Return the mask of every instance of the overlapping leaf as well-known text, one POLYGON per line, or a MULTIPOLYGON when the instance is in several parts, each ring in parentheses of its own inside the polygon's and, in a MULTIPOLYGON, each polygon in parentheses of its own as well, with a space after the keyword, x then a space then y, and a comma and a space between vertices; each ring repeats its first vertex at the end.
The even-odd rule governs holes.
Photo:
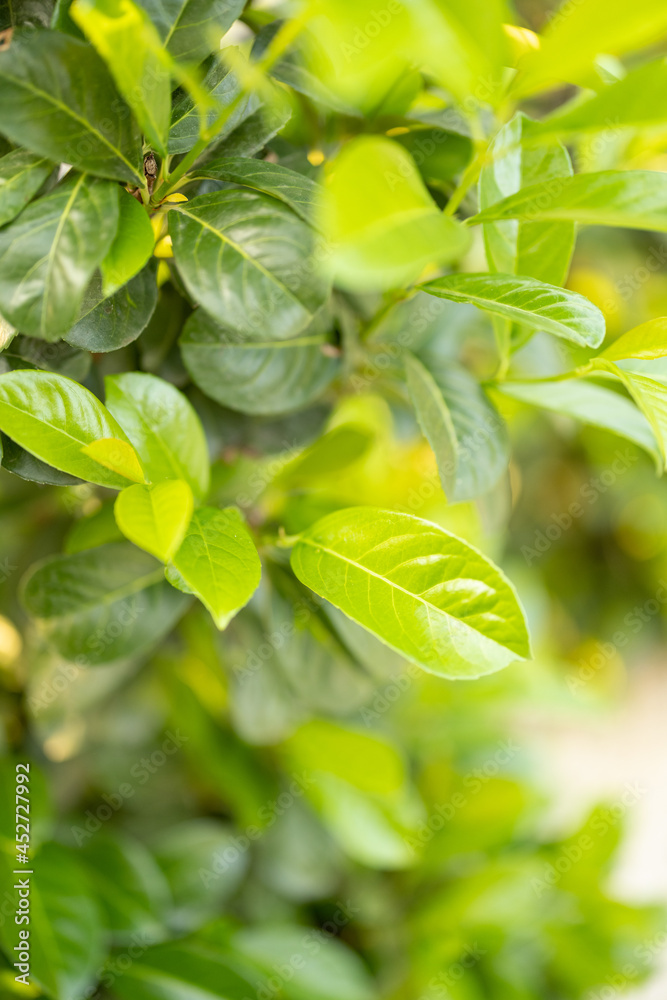
POLYGON ((20 148, 10 152, 0 159, 0 225, 4 225, 16 216, 39 189, 53 167, 52 163, 45 158, 20 148))
POLYGON ((306 222, 313 222, 319 193, 319 186, 308 177, 275 163, 244 157, 227 157, 212 160, 196 170, 196 176, 234 183, 271 195, 287 205, 306 222))
POLYGON ((183 62, 199 63, 210 53, 219 48, 220 40, 243 10, 246 0, 217 0, 216 4, 208 0, 142 0, 142 4, 156 28, 164 46, 173 57, 183 62))

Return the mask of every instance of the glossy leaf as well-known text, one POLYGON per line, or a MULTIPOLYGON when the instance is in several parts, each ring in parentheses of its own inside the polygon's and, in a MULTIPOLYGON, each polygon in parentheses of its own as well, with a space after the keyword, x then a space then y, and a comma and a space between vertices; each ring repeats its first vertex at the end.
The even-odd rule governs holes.
POLYGON ((605 322, 602 312, 582 295, 526 277, 503 274, 466 274, 449 275, 421 285, 422 290, 434 295, 457 302, 470 303, 487 312, 537 330, 542 330, 577 344, 593 347, 599 346, 605 336, 605 322))
POLYGON ((210 53, 219 48, 220 40, 243 10, 246 0, 219 0, 214 5, 205 0, 143 0, 142 5, 156 27, 164 46, 173 57, 183 62, 199 63, 210 53))
POLYGON ((111 246, 118 223, 118 187, 107 181, 92 179, 84 175, 72 175, 65 179, 54 191, 33 203, 0 233, 0 311, 14 325, 26 333, 48 340, 58 340, 76 321, 86 288, 96 268, 111 246))
POLYGON ((165 480, 182 479, 189 484, 196 496, 202 497, 207 491, 209 478, 208 448, 199 418, 185 396, 171 384, 148 373, 130 372, 106 377, 105 384, 107 406, 136 448, 148 480, 155 483, 165 480))
POLYGON ((129 481, 142 484, 145 480, 143 471, 134 448, 127 441, 116 438, 103 438, 83 446, 81 450, 83 454, 93 459, 101 465, 129 481))
POLYGON ((125 433, 110 413, 93 394, 73 380, 47 372, 24 370, 0 375, 0 427, 18 444, 39 459, 61 471, 110 488, 121 489, 128 485, 128 479, 106 468, 83 453, 83 447, 104 438, 116 438, 129 444, 125 433))
POLYGON ((196 170, 196 177, 208 178, 241 185, 270 195, 285 203, 306 222, 313 222, 320 189, 318 185, 308 177, 275 163, 242 157, 231 157, 211 160, 196 170))
POLYGON ((667 356, 667 317, 659 317, 640 325, 622 335, 603 351, 600 356, 610 361, 615 361, 632 358, 644 359, 648 360, 667 356))
POLYGON ((154 234, 146 208, 127 192, 121 191, 119 199, 119 217, 117 230, 112 245, 100 264, 102 274, 104 295, 109 296, 127 282, 139 272, 152 256, 155 240, 154 234))
POLYGON ((133 112, 148 142, 160 154, 165 155, 171 105, 171 91, 169 67, 163 52, 158 32, 144 11, 131 0, 75 0, 70 11, 72 17, 106 63, 120 92, 133 112))
POLYGON ((531 221, 572 221, 590 225, 604 225, 667 232, 667 175, 657 171, 633 170, 578 174, 570 178, 532 185, 486 209, 470 221, 475 224, 507 219, 517 219, 531 221))
POLYGON ((256 339, 270 333, 271 337, 280 340, 296 335, 310 322, 327 297, 327 282, 314 274, 311 256, 313 237, 307 225, 283 204, 265 195, 249 191, 228 190, 198 196, 184 205, 177 205, 169 214, 169 226, 176 263, 189 293, 219 322, 243 335, 256 339))
MULTIPOLYGON (((201 90, 209 97, 212 107, 202 108, 186 90, 175 96, 172 107, 168 140, 168 149, 170 154, 188 152, 200 138, 202 118, 206 128, 211 129, 222 110, 232 104, 240 95, 241 89, 237 78, 228 65, 221 59, 215 58, 201 84, 201 90)), ((216 143, 221 141, 256 110, 259 105, 259 100, 255 94, 247 94, 237 105, 221 125, 214 139, 216 143)))
POLYGON ((20 212, 38 190, 53 168, 53 164, 45 158, 19 148, 0 158, 0 226, 9 222, 20 212))
POLYGON ((497 388, 504 394, 550 411, 571 416, 580 421, 608 430, 637 444, 650 454, 656 462, 660 462, 655 437, 647 420, 632 402, 613 390, 586 380, 572 379, 551 382, 543 380, 533 382, 509 381, 501 383, 497 388))
POLYGON ((329 338, 326 332, 318 332, 318 318, 298 337, 283 341, 246 341, 215 323, 199 308, 188 320, 180 340, 183 361, 194 381, 206 394, 223 405, 245 413, 269 415, 287 412, 307 405, 320 395, 340 369, 340 361, 331 355, 329 338))
POLYGON ((86 292, 79 318, 66 336, 67 342, 88 351, 99 353, 114 351, 136 340, 145 328, 155 310, 158 294, 155 271, 155 267, 149 265, 113 294, 104 298, 99 275, 94 277, 86 292))
POLYGON ((449 500, 455 502, 477 498, 489 491, 507 469, 510 452, 509 440, 504 423, 474 377, 465 368, 450 362, 431 363, 428 368, 418 359, 407 354, 405 363, 409 389, 423 431, 435 453, 442 486, 449 500))
POLYGON ((169 562, 182 543, 192 515, 194 504, 192 492, 188 484, 182 480, 172 480, 150 485, 138 485, 130 487, 119 494, 114 507, 116 521, 124 535, 136 545, 164 562, 169 562))
POLYGON ((292 552, 292 569, 302 582, 397 651, 429 671, 452 678, 471 678, 501 669, 513 661, 531 656, 524 615, 511 584, 491 562, 462 540, 431 523, 410 516, 365 507, 342 510, 325 517, 301 535, 292 552))
POLYGON ((409 153, 400 145, 384 137, 365 136, 355 139, 345 146, 328 168, 318 221, 333 246, 330 265, 338 283, 353 289, 376 288, 399 286, 415 279, 428 264, 444 264, 461 255, 468 246, 468 236, 456 221, 442 214, 428 192, 409 153))
MULTIPOLYGON (((534 222, 510 220, 502 222, 488 223, 484 226, 484 236, 488 265, 494 271, 528 276, 555 285, 562 285, 567 275, 574 244, 575 234, 573 222, 534 222)), ((524 115, 518 114, 498 132, 490 148, 490 160, 481 171, 479 185, 479 202, 481 211, 534 183, 572 176, 572 168, 567 150, 558 143, 544 148, 521 145, 530 122, 524 115)))
POLYGON ((27 612, 38 620, 41 630, 62 656, 83 666, 112 662, 119 659, 144 654, 169 632, 187 608, 187 598, 166 583, 162 566, 150 556, 125 542, 109 544, 72 555, 50 557, 34 566, 23 583, 22 600, 27 612))
POLYGON ((0 130, 14 142, 25 145, 27 149, 56 161, 62 161, 100 176, 143 185, 140 136, 135 123, 117 92, 111 76, 97 53, 88 45, 67 34, 40 32, 16 32, 8 49, 0 54, 0 80, 3 90, 3 100, 0 109, 0 130))
POLYGON ((634 372, 620 367, 603 357, 593 359, 592 363, 596 369, 610 374, 622 382, 649 423, 656 439, 661 460, 660 469, 664 472, 667 468, 667 378, 658 376, 649 377, 640 372, 634 372))
POLYGON ((259 584, 261 572, 261 564, 253 541, 238 509, 232 507, 221 510, 210 507, 201 507, 194 513, 183 542, 173 559, 173 565, 192 592, 198 597, 210 612, 217 627, 222 630, 242 607, 247 603, 259 584))

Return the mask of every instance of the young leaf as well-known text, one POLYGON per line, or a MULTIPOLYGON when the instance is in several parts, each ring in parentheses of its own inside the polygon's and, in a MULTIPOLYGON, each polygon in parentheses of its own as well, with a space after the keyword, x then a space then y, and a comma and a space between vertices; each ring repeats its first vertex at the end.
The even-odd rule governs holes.
POLYGON ((506 428, 501 418, 473 375, 463 367, 449 360, 428 359, 426 365, 409 355, 408 384, 418 415, 425 404, 422 397, 424 393, 436 392, 446 412, 443 440, 439 439, 438 423, 439 405, 430 416, 427 410, 420 417, 420 424, 434 451, 443 488, 449 500, 456 502, 478 498, 488 492, 506 470, 509 462, 510 446, 506 428))
POLYGON ((3 87, 3 99, 0 105, 0 130, 14 142, 55 161, 62 161, 102 177, 131 182, 143 186, 140 135, 133 119, 117 92, 112 79, 102 60, 90 46, 70 36, 56 32, 16 31, 8 48, 0 54, 0 81, 3 87))
POLYGON ((138 453, 148 480, 155 483, 165 480, 182 479, 189 484, 196 496, 201 497, 208 491, 209 475, 208 448, 200 420, 186 397, 172 385, 153 375, 137 372, 127 372, 105 378, 106 402, 109 410, 123 427, 138 453))
POLYGON ((8 153, 0 159, 0 226, 12 220, 24 207, 38 190, 53 168, 53 164, 49 160, 19 148, 8 153))
POLYGON ((209 610, 217 627, 223 630, 234 616, 250 599, 260 582, 261 566, 257 551, 243 519, 237 508, 231 507, 221 510, 210 507, 203 507, 195 511, 182 544, 173 558, 173 565, 187 585, 209 610))
POLYGON ((531 221, 572 221, 590 225, 604 225, 667 232, 667 175, 657 171, 635 170, 577 174, 570 178, 555 179, 545 183, 535 184, 487 208, 471 219, 471 225, 506 219, 515 219, 531 221))
POLYGON ((143 654, 168 633, 187 608, 187 598, 165 583, 163 567, 150 556, 126 542, 109 544, 72 555, 50 557, 32 567, 22 586, 22 601, 27 611, 39 621, 42 631, 63 657, 84 665, 96 665, 143 654))
POLYGON ((169 68, 157 30, 144 11, 131 0, 75 0, 70 9, 71 16, 105 61, 120 92, 132 110, 150 145, 162 155, 166 154, 166 143, 171 105, 171 89, 169 68))
POLYGON ((471 274, 465 273, 445 276, 420 286, 423 291, 455 302, 470 303, 485 311, 536 330, 542 330, 583 346, 598 347, 606 335, 604 317, 600 310, 582 295, 526 277, 501 274, 471 274))
POLYGON ((578 99, 559 108, 540 123, 534 130, 537 137, 614 130, 624 127, 645 127, 662 124, 667 96, 667 61, 659 59, 630 71, 627 76, 605 88, 596 95, 584 100, 578 99))
POLYGON ((661 460, 660 468, 663 473, 667 468, 667 379, 659 377, 648 377, 643 374, 623 369, 604 357, 598 357, 591 362, 599 371, 610 374, 622 382, 651 426, 657 442, 661 460))
POLYGON ((648 321, 622 335, 601 353, 600 357, 612 361, 634 358, 649 360, 667 356, 667 317, 659 317, 648 321))
POLYGON ((102 289, 105 297, 111 295, 139 272, 153 255, 155 237, 146 208, 127 192, 121 190, 119 201, 119 214, 118 227, 112 244, 100 265, 103 280, 102 289))
POLYGON ((329 338, 327 332, 318 332, 318 318, 298 337, 283 341, 246 341, 215 323, 202 309, 195 311, 186 323, 180 342, 183 361, 195 383, 209 396, 225 406, 246 413, 269 415, 283 413, 303 407, 318 397, 339 371, 340 361, 327 352, 329 338))
POLYGON ((99 274, 94 276, 85 294, 78 320, 66 335, 66 341, 87 351, 102 353, 114 351, 136 340, 148 323, 156 307, 158 294, 155 266, 149 265, 109 297, 104 297, 99 274))
POLYGON ((312 223, 315 217, 315 211, 320 190, 319 185, 304 175, 280 165, 265 161, 240 157, 229 157, 210 161, 195 170, 196 177, 223 181, 241 185, 270 195, 285 203, 306 222, 312 223))
POLYGON ((210 53, 219 49, 221 38, 243 11, 245 0, 218 0, 214 4, 206 0, 143 0, 142 4, 156 28, 164 46, 173 57, 183 62, 199 63, 210 53))
POLYGON ((655 437, 647 420, 637 407, 627 398, 612 390, 587 380, 574 378, 560 381, 512 382, 508 381, 498 384, 497 389, 508 396, 559 414, 565 414, 583 422, 608 430, 633 442, 648 452, 657 464, 661 465, 655 437))
MULTIPOLYGON (((553 285, 562 285, 567 275, 574 246, 575 233, 573 222, 534 222, 509 220, 484 224, 484 237, 488 264, 492 271, 529 276, 553 285)), ((550 145, 547 149, 521 145, 530 121, 520 112, 497 133, 489 151, 491 158, 482 168, 479 184, 479 202, 481 211, 532 184, 572 176, 572 168, 568 152, 560 144, 550 145)))
POLYGON ((29 370, 20 370, 0 375, 0 427, 17 443, 39 459, 61 471, 88 481, 112 488, 122 489, 132 481, 87 456, 82 449, 93 442, 107 438, 115 438, 129 444, 125 433, 113 417, 92 393, 71 379, 52 373, 29 370))
POLYGON ((193 495, 189 486, 184 480, 172 480, 150 485, 138 485, 127 488, 117 497, 114 508, 116 522, 125 536, 135 544, 164 562, 170 561, 182 543, 194 509, 193 495))
POLYGON ((329 165, 318 221, 333 246, 331 266, 338 282, 352 289, 396 287, 415 279, 427 264, 444 264, 460 256, 468 246, 468 235, 456 221, 443 215, 429 194, 409 153, 400 145, 384 137, 366 136, 350 141, 329 165))
POLYGON ((145 477, 135 450, 127 441, 116 438, 104 438, 92 442, 82 447, 82 453, 131 482, 144 483, 145 477))
POLYGON ((86 288, 96 268, 112 244, 118 222, 118 187, 110 182, 90 178, 83 174, 69 176, 50 193, 27 207, 21 215, 0 232, 0 312, 21 331, 48 340, 58 340, 76 321, 86 288))
POLYGON ((514 590, 500 570, 467 543, 429 522, 404 514, 362 507, 338 511, 320 520, 300 536, 292 552, 292 569, 302 582, 397 651, 429 671, 451 678, 472 678, 499 670, 515 660, 530 657, 529 639, 523 613, 514 590))
POLYGON ((256 339, 268 333, 278 341, 298 334, 312 319, 327 297, 328 285, 321 277, 314 275, 310 254, 313 244, 313 236, 308 226, 283 204, 265 195, 249 191, 228 190, 198 196, 187 203, 175 206, 169 213, 169 226, 176 263, 189 293, 216 319, 224 319, 225 325, 243 335, 256 339))

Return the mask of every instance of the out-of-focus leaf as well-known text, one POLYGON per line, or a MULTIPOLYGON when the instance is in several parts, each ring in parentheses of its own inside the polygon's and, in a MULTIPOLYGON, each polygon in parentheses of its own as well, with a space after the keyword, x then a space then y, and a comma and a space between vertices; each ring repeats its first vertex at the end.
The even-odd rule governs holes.
POLYGON ((209 610, 218 628, 224 629, 237 612, 247 603, 259 584, 261 572, 261 565, 254 543, 238 509, 233 507, 222 510, 210 507, 203 507, 194 512, 183 542, 173 558, 173 565, 190 589, 209 610))
POLYGON ((319 719, 305 724, 284 743, 284 751, 301 765, 307 761, 309 768, 331 774, 351 784, 362 792, 385 794, 396 792, 402 787, 406 779, 404 762, 395 747, 387 740, 378 735, 344 727, 330 721, 319 719), (364 769, 359 768, 359 760, 365 760, 364 769))
MULTIPOLYGON (((202 91, 208 96, 212 103, 211 108, 202 108, 187 91, 177 94, 173 100, 168 141, 169 154, 187 153, 200 138, 202 118, 206 128, 211 128, 223 109, 240 97, 241 89, 237 78, 224 59, 215 57, 201 84, 202 91)), ((247 94, 236 106, 220 126, 219 131, 213 141, 216 145, 228 135, 258 108, 259 100, 256 94, 247 94)))
POLYGON ((8 153, 0 159, 0 226, 11 221, 24 207, 38 190, 53 168, 53 164, 45 158, 19 148, 8 153))
POLYGON ((41 460, 61 471, 104 486, 121 489, 129 484, 125 477, 109 470, 84 454, 81 448, 100 439, 115 438, 130 444, 125 433, 110 413, 91 392, 72 380, 52 373, 24 370, 0 375, 0 426, 14 441, 41 460))
POLYGON ((204 0, 142 0, 142 5, 157 29, 164 46, 173 57, 182 62, 199 63, 210 53, 220 48, 220 40, 242 11, 245 4, 244 0, 220 0, 214 4, 204 0))
POLYGON ((298 579, 389 645, 426 669, 444 676, 468 678, 498 670, 516 660, 530 657, 529 640, 523 612, 511 584, 493 564, 461 539, 421 519, 371 508, 352 508, 330 514, 301 535, 292 552, 292 566, 298 579))
POLYGON ((460 256, 468 246, 468 236, 458 223, 441 212, 426 189, 413 160, 402 146, 384 137, 366 136, 350 141, 328 166, 318 221, 332 245, 330 267, 339 283, 353 289, 383 288, 402 285, 417 277, 427 264, 444 264, 460 256))
POLYGON ((83 665, 95 665, 145 653, 170 631, 187 607, 187 598, 165 583, 163 567, 150 556, 125 542, 109 544, 72 555, 50 557, 33 567, 23 584, 22 599, 27 611, 38 620, 47 638, 65 658, 83 665))
POLYGON ((485 311, 536 330, 542 330, 583 346, 598 347, 605 335, 605 321, 602 312, 583 295, 526 277, 503 274, 465 274, 449 275, 424 284, 420 287, 428 293, 457 302, 470 303, 485 311))
POLYGON ((196 496, 201 497, 208 491, 209 475, 208 449, 200 420, 186 397, 168 382, 146 373, 129 372, 105 378, 106 401, 109 410, 124 428, 137 451, 148 479, 154 483, 164 480, 183 479, 189 484, 196 496))
POLYGON ((240 334, 256 339, 269 333, 279 341, 296 335, 310 322, 327 297, 328 285, 323 279, 314 275, 310 254, 314 241, 308 226, 283 204, 265 195, 249 191, 228 190, 200 196, 183 205, 177 205, 168 215, 176 263, 190 294, 216 319, 240 334))
POLYGON ((135 544, 164 562, 169 561, 180 546, 191 518, 194 506, 192 492, 188 484, 182 480, 172 480, 150 485, 139 485, 130 487, 119 494, 114 507, 116 521, 124 535, 135 544))
POLYGON ((282 341, 247 341, 218 325, 200 309, 193 314, 186 324, 180 343, 184 363, 196 384, 209 396, 223 405, 245 413, 273 415, 300 408, 316 399, 339 371, 340 363, 328 350, 329 340, 327 333, 318 331, 318 318, 298 337, 282 341))
POLYGON ((140 136, 136 125, 119 95, 104 63, 90 46, 68 35, 57 32, 14 32, 11 45, 0 56, 0 79, 3 89, 3 99, 0 108, 0 130, 15 142, 34 152, 58 162, 64 162, 107 178, 143 185, 140 136))
POLYGON ((86 288, 95 270, 111 246, 118 224, 118 187, 108 181, 92 179, 83 174, 75 174, 66 178, 55 190, 28 206, 21 215, 0 232, 0 311, 9 321, 23 332, 49 340, 58 340, 76 321, 86 288))

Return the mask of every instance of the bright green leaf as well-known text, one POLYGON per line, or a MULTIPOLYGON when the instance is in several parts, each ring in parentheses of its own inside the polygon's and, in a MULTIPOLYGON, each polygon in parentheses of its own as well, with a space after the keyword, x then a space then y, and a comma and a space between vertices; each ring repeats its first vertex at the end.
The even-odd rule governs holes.
POLYGON ((409 515, 362 507, 338 511, 322 519, 301 535, 292 552, 292 569, 302 582, 397 651, 429 671, 452 678, 472 678, 501 669, 515 660, 530 657, 530 644, 522 610, 511 584, 491 562, 462 540, 435 525, 409 515))
POLYGON ((169 562, 182 543, 194 509, 193 495, 189 486, 184 480, 172 480, 150 485, 136 485, 125 490, 117 497, 114 508, 117 523, 124 535, 132 542, 164 562, 169 562))
POLYGON ((81 449, 82 453, 131 482, 142 483, 146 480, 138 458, 133 446, 126 441, 116 438, 103 438, 84 445, 81 449))
POLYGON ((603 351, 600 357, 613 361, 632 358, 644 359, 648 360, 667 356, 667 317, 659 317, 648 321, 622 335, 603 351))
POLYGON ((118 228, 112 245, 100 264, 103 281, 103 292, 105 297, 111 295, 138 273, 144 266, 153 254, 155 238, 148 214, 145 207, 127 192, 122 191, 120 195, 118 228))

